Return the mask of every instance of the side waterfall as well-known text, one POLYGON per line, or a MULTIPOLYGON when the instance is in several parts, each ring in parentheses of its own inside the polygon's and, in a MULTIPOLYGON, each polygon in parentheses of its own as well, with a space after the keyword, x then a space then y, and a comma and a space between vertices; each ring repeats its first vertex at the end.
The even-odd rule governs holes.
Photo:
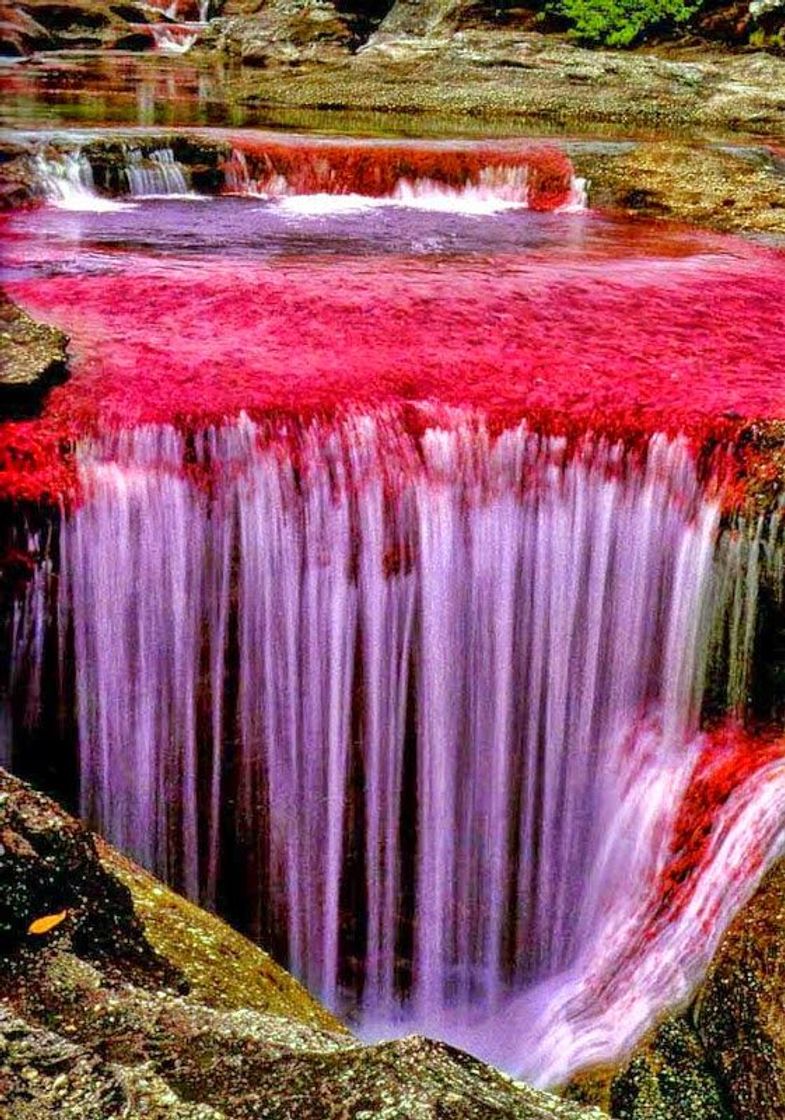
MULTIPOLYGON (((744 773, 729 746, 697 731, 707 667, 719 646, 735 643, 734 664, 744 661, 756 564, 782 565, 781 522, 731 541, 719 536, 719 506, 707 497, 686 442, 656 436, 634 452, 596 437, 575 443, 535 435, 522 426, 493 435, 476 416, 458 414, 406 426, 391 415, 298 427, 256 425, 247 419, 187 437, 170 427, 144 427, 81 446, 82 501, 60 526, 60 657, 73 642, 83 812, 115 844, 204 902, 222 908, 229 879, 247 906, 244 918, 329 1005, 357 1010, 368 1034, 414 1028, 445 1036, 538 1082, 554 1084, 583 1063, 612 1059, 666 1004, 687 996, 730 917, 784 837, 785 760, 771 750, 744 773), (739 774, 699 851, 684 855, 682 835, 696 782, 707 786, 721 761, 739 774), (676 861, 689 858, 688 874, 669 875, 676 861)), ((16 665, 35 659, 45 601, 43 572, 17 613, 16 665)), ((745 686, 729 683, 730 707, 745 686)))

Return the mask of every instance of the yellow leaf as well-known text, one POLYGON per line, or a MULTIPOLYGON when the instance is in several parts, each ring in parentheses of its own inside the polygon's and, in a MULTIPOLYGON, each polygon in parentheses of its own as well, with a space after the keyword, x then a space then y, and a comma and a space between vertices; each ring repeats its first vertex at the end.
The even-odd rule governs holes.
POLYGON ((57 913, 43 916, 31 922, 28 928, 28 933, 38 935, 45 934, 58 925, 64 920, 67 915, 67 909, 57 913))

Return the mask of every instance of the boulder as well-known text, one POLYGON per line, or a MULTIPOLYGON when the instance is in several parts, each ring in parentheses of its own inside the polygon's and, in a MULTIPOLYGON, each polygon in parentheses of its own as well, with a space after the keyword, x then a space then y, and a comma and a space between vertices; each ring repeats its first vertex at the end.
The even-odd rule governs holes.
POLYGON ((0 1115, 9 1120, 165 1120, 331 1120, 340 1117, 406 1120, 602 1120, 601 1112, 527 1088, 452 1047, 417 1037, 364 1047, 267 956, 220 922, 179 897, 97 839, 50 800, 0 770, 0 1071, 0 1115))

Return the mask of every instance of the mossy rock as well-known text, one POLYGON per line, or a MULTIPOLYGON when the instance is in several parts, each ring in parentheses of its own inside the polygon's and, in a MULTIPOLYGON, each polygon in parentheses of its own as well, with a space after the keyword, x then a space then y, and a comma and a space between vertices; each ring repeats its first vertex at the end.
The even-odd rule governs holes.
POLYGON ((694 1013, 699 1035, 718 1072, 732 1108, 732 1115, 739 1120, 781 1120, 785 1114, 785 861, 783 857, 770 869, 756 893, 734 920, 724 936, 697 997, 694 1013))
POLYGON ((294 1120, 603 1120, 602 1113, 530 1088, 446 1045, 417 1037, 364 1047, 264 953, 216 919, 178 896, 100 841, 51 801, 0 770, 0 924, 5 938, 0 960, 0 1115, 7 1120, 294 1120))

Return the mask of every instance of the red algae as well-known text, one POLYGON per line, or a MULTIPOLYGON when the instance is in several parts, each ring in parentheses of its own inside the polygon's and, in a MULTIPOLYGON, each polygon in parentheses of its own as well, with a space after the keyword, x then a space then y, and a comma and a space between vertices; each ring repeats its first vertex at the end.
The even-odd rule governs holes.
MULTIPOLYGON (((660 879, 660 901, 653 918, 653 926, 674 921, 687 905, 701 879, 701 873, 709 858, 717 821, 722 820, 726 828, 730 824, 726 807, 734 794, 754 777, 762 775, 770 764, 785 761, 785 740, 770 733, 754 734, 740 725, 729 723, 709 733, 694 769, 674 826, 669 858, 660 879)), ((744 876, 753 883, 766 854, 766 850, 751 848, 744 876)), ((736 806, 737 814, 744 808, 742 800, 736 806)))
POLYGON ((390 197, 401 183, 427 180, 442 187, 457 189, 479 185, 485 180, 520 172, 529 210, 541 212, 550 211, 566 204, 570 198, 573 180, 573 167, 567 155, 553 145, 477 145, 467 146, 407 143, 294 140, 280 141, 234 133, 229 137, 235 151, 244 156, 248 173, 262 191, 268 190, 278 177, 286 180, 288 191, 293 194, 357 194, 372 197, 390 197))
POLYGON ((785 299, 785 259, 752 249, 746 258, 692 258, 681 264, 640 261, 594 265, 532 257, 497 259, 494 273, 461 260, 440 271, 406 259, 365 258, 351 261, 308 258, 284 264, 226 260, 160 263, 125 257, 123 272, 29 279, 9 284, 9 294, 33 314, 64 329, 71 338, 71 381, 53 390, 40 420, 4 425, 0 463, 0 495, 46 500, 68 488, 69 465, 62 448, 81 433, 148 422, 172 422, 195 428, 245 411, 258 418, 271 413, 326 416, 343 407, 371 409, 422 400, 482 410, 494 424, 529 420, 549 431, 595 430, 630 439, 660 431, 693 435, 697 445, 730 439, 746 421, 785 415, 785 318, 771 313, 785 299))

